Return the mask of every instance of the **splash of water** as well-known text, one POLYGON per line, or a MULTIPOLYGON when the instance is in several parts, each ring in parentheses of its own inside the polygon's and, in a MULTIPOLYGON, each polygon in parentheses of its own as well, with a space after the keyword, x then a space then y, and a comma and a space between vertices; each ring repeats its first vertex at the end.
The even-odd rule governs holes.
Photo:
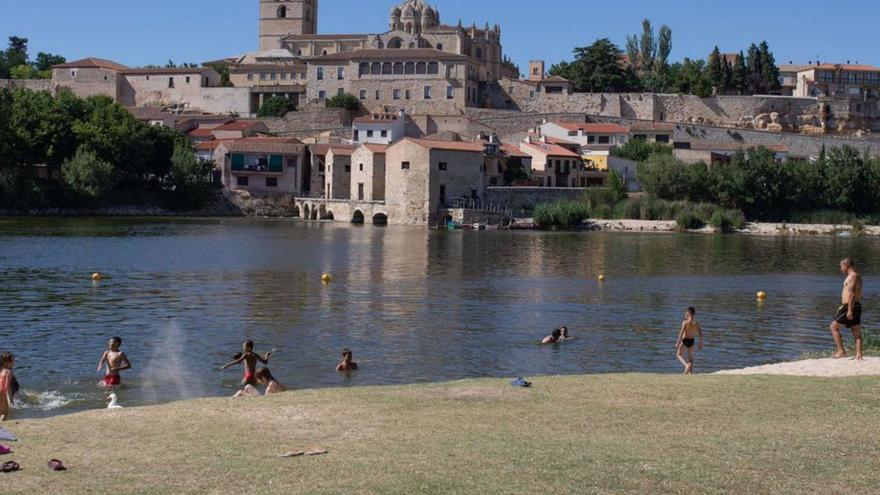
POLYGON ((200 371, 191 369, 191 361, 185 351, 187 347, 185 334, 176 322, 172 320, 156 337, 156 344, 144 370, 142 376, 142 391, 144 398, 153 403, 162 402, 170 400, 181 400, 207 396, 207 388, 200 371))
POLYGON ((66 395, 58 391, 46 391, 38 393, 27 391, 22 391, 17 397, 14 405, 16 409, 33 409, 43 411, 50 411, 63 408, 76 401, 84 399, 81 395, 75 394, 70 394, 66 395))

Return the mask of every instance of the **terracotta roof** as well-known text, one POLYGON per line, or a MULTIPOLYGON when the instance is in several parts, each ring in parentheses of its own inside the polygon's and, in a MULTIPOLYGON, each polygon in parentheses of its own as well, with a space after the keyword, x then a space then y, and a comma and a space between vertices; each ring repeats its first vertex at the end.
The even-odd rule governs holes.
POLYGON ((815 67, 814 65, 804 64, 781 64, 779 68, 780 73, 795 73, 811 69, 809 68, 815 67))
POLYGON ((109 60, 92 57, 82 59, 53 66, 53 68, 57 68, 61 69, 66 68, 97 68, 121 71, 130 69, 129 67, 109 60))
POLYGON ((360 146, 367 149, 373 153, 383 154, 387 151, 388 145, 384 145, 371 143, 367 143, 360 146))
POLYGON ((178 67, 174 68, 147 68, 125 69, 120 72, 127 75, 162 75, 166 74, 171 75, 184 74, 202 74, 206 72, 214 72, 214 69, 207 67, 201 67, 189 68, 178 67))
POLYGON ((407 140, 426 148, 431 149, 435 149, 451 151, 474 152, 482 153, 485 148, 483 143, 466 142, 456 141, 443 141, 406 137, 400 141, 407 140))
POLYGON ((675 124, 671 123, 659 122, 635 122, 630 128, 630 132, 643 131, 675 131, 675 124))
POLYGON ((230 153, 249 153, 247 152, 260 153, 297 154, 304 150, 305 146, 300 140, 292 138, 264 137, 250 137, 231 141, 227 147, 230 153))
POLYGON ((540 136, 534 133, 530 133, 529 137, 535 140, 543 140, 551 144, 556 144, 565 147, 571 146, 575 146, 579 147, 580 144, 554 137, 548 136, 540 136))
POLYGON ((196 145, 196 149, 202 151, 212 151, 217 148, 221 144, 227 144, 231 142, 236 141, 235 139, 224 139, 222 140, 213 140, 201 142, 196 145))
POLYGON ((553 75, 542 80, 541 82, 563 82, 568 83, 571 82, 567 79, 557 75, 553 75))
POLYGON ((326 155, 330 148, 330 144, 311 144, 308 146, 310 151, 313 155, 317 155, 321 156, 326 155))
POLYGON ((234 120, 234 121, 222 124, 213 130, 226 131, 239 131, 248 130, 253 128, 259 125, 263 125, 261 121, 255 120, 234 120))
POLYGON ((629 132, 628 128, 616 124, 594 123, 582 123, 556 122, 555 124, 571 132, 583 131, 584 133, 597 134, 624 134, 629 132))
POLYGON ((523 152, 516 146, 509 144, 502 144, 501 147, 502 152, 507 155, 512 157, 527 158, 531 158, 531 156, 523 152))
POLYGON ((782 144, 770 145, 765 145, 738 143, 734 144, 720 143, 715 143, 702 141, 690 142, 690 150, 709 151, 728 152, 743 151, 760 147, 766 148, 777 153, 788 153, 788 147, 782 144))
POLYGON ((348 145, 334 144, 329 146, 330 151, 335 155, 346 156, 350 156, 359 146, 353 145, 348 145))
POLYGON ((580 158, 580 155, 558 145, 547 143, 529 143, 523 142, 521 146, 529 147, 542 153, 548 156, 555 156, 580 158))
POLYGON ((188 134, 190 137, 195 138, 213 137, 213 129, 203 128, 200 127, 193 130, 188 134))
POLYGON ((137 120, 144 121, 150 121, 163 120, 175 117, 175 114, 163 110, 163 108, 146 106, 147 107, 125 107, 137 120))
POLYGON ((367 49, 347 52, 343 52, 312 58, 310 62, 348 60, 374 60, 378 61, 391 60, 449 60, 468 61, 468 57, 428 48, 422 48, 418 49, 367 49))

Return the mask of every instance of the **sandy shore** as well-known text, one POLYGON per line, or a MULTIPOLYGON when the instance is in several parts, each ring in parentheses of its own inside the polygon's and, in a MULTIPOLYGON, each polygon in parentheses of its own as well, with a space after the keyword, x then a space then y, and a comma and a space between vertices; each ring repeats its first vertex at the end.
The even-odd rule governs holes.
POLYGON ((856 361, 852 358, 838 359, 819 359, 805 360, 760 366, 734 370, 721 371, 715 374, 728 375, 786 375, 793 376, 826 377, 875 376, 880 376, 880 357, 867 357, 862 361, 856 361))

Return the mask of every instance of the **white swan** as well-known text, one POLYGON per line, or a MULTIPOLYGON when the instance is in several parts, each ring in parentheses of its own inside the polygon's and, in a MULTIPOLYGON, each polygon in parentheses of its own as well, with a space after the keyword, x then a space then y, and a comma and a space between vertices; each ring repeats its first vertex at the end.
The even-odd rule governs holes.
POLYGON ((123 408, 123 406, 118 404, 117 401, 117 396, 115 393, 111 393, 108 397, 107 400, 109 400, 109 405, 108 403, 107 409, 118 409, 123 408))

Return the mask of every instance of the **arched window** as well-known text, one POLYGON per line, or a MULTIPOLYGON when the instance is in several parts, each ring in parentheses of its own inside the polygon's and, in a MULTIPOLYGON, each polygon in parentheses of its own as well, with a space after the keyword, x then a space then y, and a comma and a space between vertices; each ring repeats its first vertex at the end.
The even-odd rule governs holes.
POLYGON ((436 49, 442 51, 443 49, 443 45, 442 43, 438 43, 436 46, 436 49))
POLYGON ((282 6, 277 9, 277 17, 280 18, 286 18, 287 16, 287 10, 286 6, 282 6))
POLYGON ((426 74, 426 69, 427 67, 425 62, 418 62, 416 65, 416 74, 426 74))
POLYGON ((328 54, 327 50, 322 50, 322 55, 325 56, 328 54))
POLYGON ((439 70, 439 67, 437 62, 429 62, 427 66, 427 73, 430 74, 438 74, 439 70))
POLYGON ((404 66, 402 62, 396 62, 395 64, 394 62, 393 72, 395 75, 399 75, 404 74, 404 66))
POLYGON ((382 64, 382 74, 385 75, 389 75, 393 73, 393 67, 391 62, 386 62, 382 64))
POLYGON ((404 73, 408 75, 416 74, 415 73, 415 64, 412 62, 408 62, 405 64, 405 68, 404 73))
POLYGON ((381 63, 377 62, 373 62, 371 65, 371 69, 370 73, 373 75, 380 75, 381 73, 381 63))
POLYGON ((483 58, 483 53, 482 49, 478 47, 476 50, 476 58, 480 59, 481 61, 483 58))
POLYGON ((363 76, 364 75, 368 75, 370 72, 370 67, 369 63, 363 62, 359 64, 359 75, 363 76))
POLYGON ((377 45, 379 49, 381 49, 385 48, 385 47, 384 43, 380 40, 379 42, 378 40, 378 45, 377 45))
POLYGON ((405 26, 405 32, 412 34, 413 32, 413 27, 412 23, 407 22, 405 26))
POLYGON ((396 37, 391 39, 388 43, 388 48, 393 49, 398 49, 402 48, 402 41, 400 38, 396 37))

